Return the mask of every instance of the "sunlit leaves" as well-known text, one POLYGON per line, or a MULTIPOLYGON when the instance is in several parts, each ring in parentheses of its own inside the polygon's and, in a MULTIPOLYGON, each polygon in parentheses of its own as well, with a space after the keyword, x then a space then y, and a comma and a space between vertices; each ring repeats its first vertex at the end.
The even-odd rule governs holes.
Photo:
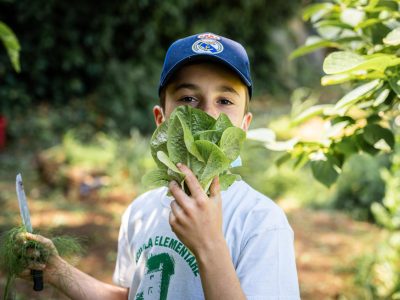
POLYGON ((314 176, 321 182, 328 186, 335 182, 344 162, 351 156, 358 153, 367 153, 373 155, 383 152, 393 151, 395 144, 394 132, 391 126, 396 117, 400 118, 397 105, 400 98, 400 54, 398 46, 400 45, 400 17, 398 1, 364 0, 337 0, 310 5, 303 11, 303 18, 311 22, 318 36, 311 36, 304 45, 293 52, 290 58, 295 58, 323 48, 337 49, 328 54, 324 60, 323 71, 327 74, 321 78, 321 85, 345 84, 345 94, 333 104, 318 104, 296 113, 293 118, 292 125, 296 125, 310 121, 317 117, 323 120, 324 128, 318 128, 321 133, 316 143, 311 146, 300 139, 285 150, 289 152, 278 159, 279 164, 291 159, 295 166, 310 162, 314 176))

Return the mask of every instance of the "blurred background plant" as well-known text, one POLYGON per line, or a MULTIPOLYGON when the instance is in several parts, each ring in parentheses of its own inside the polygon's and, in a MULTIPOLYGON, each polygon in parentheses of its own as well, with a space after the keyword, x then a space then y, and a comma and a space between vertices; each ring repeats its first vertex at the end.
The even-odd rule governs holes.
POLYGON ((361 294, 363 299, 400 299, 400 293, 400 246, 400 225, 399 164, 397 151, 399 138, 400 62, 400 1, 383 0, 336 0, 309 5, 303 12, 304 21, 310 21, 317 35, 309 37, 304 45, 291 54, 292 59, 322 48, 328 48, 328 54, 323 63, 323 69, 326 75, 321 78, 321 84, 325 86, 341 84, 346 92, 338 101, 332 100, 327 103, 315 100, 315 95, 311 94, 302 101, 293 101, 291 126, 308 126, 313 128, 313 135, 295 133, 285 139, 292 138, 287 142, 277 142, 275 137, 266 143, 267 148, 287 151, 277 160, 278 164, 291 160, 295 167, 309 165, 315 179, 329 187, 337 181, 332 200, 333 206, 350 212, 354 217, 370 220, 374 219, 389 231, 384 243, 379 245, 374 253, 361 259, 360 267, 357 271, 356 282, 363 288, 361 294))
POLYGON ((355 277, 355 281, 361 288, 358 295, 364 299, 400 299, 400 203, 400 159, 398 143, 393 158, 391 168, 382 170, 382 176, 386 185, 386 193, 382 203, 372 203, 372 211, 377 223, 387 230, 384 235, 383 243, 376 245, 375 251, 368 255, 361 257, 358 262, 357 273, 355 277))
POLYGON ((387 153, 393 151, 399 118, 400 72, 399 46, 400 42, 400 14, 398 1, 360 1, 335 1, 310 5, 303 13, 303 19, 311 22, 318 35, 309 37, 305 45, 292 53, 291 57, 294 58, 323 47, 329 47, 331 53, 324 59, 323 70, 327 74, 320 79, 323 86, 341 84, 349 91, 335 103, 314 105, 306 109, 302 109, 293 119, 294 126, 316 117, 321 119, 321 135, 312 141, 300 139, 288 148, 289 154, 285 154, 285 158, 290 158, 305 162, 309 161, 315 178, 328 187, 335 182, 346 160, 355 153, 365 153, 375 155, 379 153, 387 153))
MULTIPOLYGON (((81 107, 82 114, 74 120, 81 124, 89 124, 98 130, 115 131, 128 135, 132 127, 149 134, 155 128, 149 116, 152 107, 157 101, 157 86, 165 50, 176 38, 203 31, 213 31, 222 35, 230 36, 247 45, 258 45, 248 48, 250 58, 257 66, 253 73, 258 95, 268 93, 284 97, 290 89, 300 82, 304 84, 315 76, 312 69, 301 68, 306 65, 307 59, 289 64, 286 58, 296 45, 297 33, 304 35, 300 26, 286 22, 299 8, 300 0, 288 2, 272 1, 268 7, 261 1, 243 1, 225 2, 180 0, 176 1, 143 1, 129 0, 117 3, 102 2, 93 7, 93 3, 64 3, 57 1, 26 1, 2 0, 0 4, 0 18, 13 28, 21 40, 22 52, 21 58, 22 72, 17 75, 9 72, 4 55, 0 55, 0 97, 8 101, 2 101, 1 112, 12 118, 25 117, 31 108, 43 105, 62 108, 76 98, 85 98, 86 105, 81 107)), ((15 129, 9 135, 19 134, 15 129)))

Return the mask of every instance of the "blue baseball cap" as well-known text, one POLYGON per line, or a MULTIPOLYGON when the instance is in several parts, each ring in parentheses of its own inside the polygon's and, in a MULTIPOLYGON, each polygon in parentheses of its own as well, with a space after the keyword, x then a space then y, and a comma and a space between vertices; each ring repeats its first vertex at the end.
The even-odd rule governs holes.
POLYGON ((159 94, 168 81, 175 72, 184 65, 201 60, 202 61, 214 61, 222 64, 226 66, 238 75, 248 88, 250 97, 252 94, 252 82, 250 72, 250 65, 247 53, 243 46, 237 42, 227 38, 211 33, 202 33, 183 38, 176 41, 170 46, 166 54, 159 85, 159 94))

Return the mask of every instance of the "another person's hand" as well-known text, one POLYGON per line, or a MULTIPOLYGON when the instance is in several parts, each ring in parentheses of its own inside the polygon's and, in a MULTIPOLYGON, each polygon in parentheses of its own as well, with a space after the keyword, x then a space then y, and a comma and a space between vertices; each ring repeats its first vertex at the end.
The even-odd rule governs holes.
POLYGON ((219 243, 225 242, 222 230, 222 202, 221 198, 219 180, 218 176, 214 178, 210 187, 210 196, 208 197, 193 172, 186 166, 182 164, 178 164, 178 168, 185 174, 185 181, 191 193, 191 196, 187 195, 175 181, 171 182, 169 186, 170 191, 175 200, 171 202, 171 211, 169 221, 172 229, 178 237, 197 257, 203 253, 214 248, 219 243))

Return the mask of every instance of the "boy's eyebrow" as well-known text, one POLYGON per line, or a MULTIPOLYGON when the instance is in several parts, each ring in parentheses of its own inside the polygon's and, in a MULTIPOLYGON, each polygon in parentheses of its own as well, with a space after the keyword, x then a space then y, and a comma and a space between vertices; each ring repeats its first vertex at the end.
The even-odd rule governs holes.
POLYGON ((239 92, 234 89, 234 88, 230 86, 222 85, 223 86, 219 86, 217 90, 221 92, 228 92, 236 94, 238 96, 240 96, 239 92))
POLYGON ((196 85, 191 83, 181 83, 174 86, 173 91, 175 92, 181 89, 200 90, 199 86, 196 85))
MULTIPOLYGON (((181 89, 199 90, 201 88, 195 84, 191 83, 181 83, 174 86, 173 91, 175 92, 181 89)), ((233 93, 239 96, 241 95, 233 88, 233 87, 225 85, 222 85, 217 88, 217 91, 222 92, 228 92, 233 93)))

